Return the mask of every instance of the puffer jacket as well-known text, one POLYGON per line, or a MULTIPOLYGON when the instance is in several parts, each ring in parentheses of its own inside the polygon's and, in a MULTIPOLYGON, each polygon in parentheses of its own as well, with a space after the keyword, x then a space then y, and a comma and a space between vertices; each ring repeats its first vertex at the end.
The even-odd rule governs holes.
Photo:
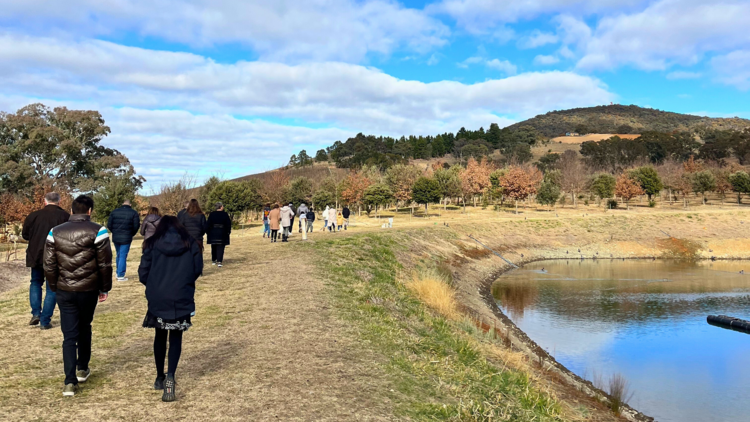
POLYGON ((149 238, 154 234, 159 223, 161 219, 160 215, 152 214, 148 214, 144 219, 141 228, 140 233, 144 236, 144 240, 149 238))
POLYGON ((313 211, 309 210, 308 211, 306 216, 308 222, 314 222, 315 220, 315 214, 313 211))
POLYGON ((90 216, 81 214, 73 214, 69 221, 50 230, 46 242, 44 257, 44 268, 49 287, 52 291, 85 292, 91 291, 110 292, 112 285, 112 254, 109 235, 106 228, 90 221, 90 216))
POLYGON ((230 237, 232 226, 232 220, 228 213, 224 211, 212 211, 209 215, 206 225, 207 241, 208 244, 226 245, 230 245, 230 237))
POLYGON ((192 215, 187 212, 181 215, 178 219, 181 224, 185 227, 187 231, 195 240, 201 244, 203 244, 204 236, 206 232, 207 221, 204 213, 192 215))
POLYGON ((188 245, 184 244, 181 237, 174 228, 170 228, 165 235, 156 241, 153 246, 144 250, 138 271, 140 282, 146 286, 146 297, 148 301, 148 311, 155 316, 165 319, 180 319, 189 315, 196 310, 194 298, 196 281, 203 271, 203 260, 201 248, 193 238, 188 245))
POLYGON ((345 206, 342 210, 342 214, 345 219, 348 219, 350 216, 350 210, 349 208, 345 206))
POLYGON ((294 211, 290 208, 287 206, 285 206, 281 208, 280 216, 281 218, 281 223, 282 227, 290 227, 292 224, 292 219, 294 215, 294 211))
POLYGON ((112 234, 112 241, 116 244, 131 244, 133 236, 138 233, 140 226, 140 219, 138 214, 131 206, 125 205, 114 210, 110 215, 108 220, 107 227, 112 234))

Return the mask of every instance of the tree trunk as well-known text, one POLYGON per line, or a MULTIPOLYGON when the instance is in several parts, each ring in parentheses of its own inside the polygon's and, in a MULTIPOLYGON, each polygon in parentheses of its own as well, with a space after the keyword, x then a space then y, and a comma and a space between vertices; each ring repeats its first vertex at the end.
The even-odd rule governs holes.
POLYGON ((518 201, 516 198, 515 203, 515 214, 518 214, 518 201))

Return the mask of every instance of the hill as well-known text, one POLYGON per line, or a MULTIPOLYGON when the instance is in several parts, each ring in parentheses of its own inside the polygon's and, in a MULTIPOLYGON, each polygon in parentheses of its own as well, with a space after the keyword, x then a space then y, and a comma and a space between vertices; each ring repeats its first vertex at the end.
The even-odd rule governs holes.
POLYGON ((703 129, 738 130, 750 127, 750 120, 738 118, 712 118, 664 111, 632 105, 610 105, 585 108, 580 108, 549 112, 507 127, 512 131, 518 130, 525 126, 531 126, 543 136, 550 138, 564 135, 568 132, 591 133, 605 133, 638 134, 649 131, 667 132, 680 131, 699 131, 703 129))

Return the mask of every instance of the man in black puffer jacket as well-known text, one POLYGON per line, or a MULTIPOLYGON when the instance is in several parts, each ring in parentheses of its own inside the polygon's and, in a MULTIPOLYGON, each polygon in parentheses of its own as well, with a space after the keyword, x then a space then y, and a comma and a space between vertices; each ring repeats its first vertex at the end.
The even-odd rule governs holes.
POLYGON ((126 275, 126 266, 127 258, 133 237, 138 233, 140 226, 140 219, 138 213, 132 209, 130 200, 123 201, 123 206, 114 210, 110 215, 108 220, 107 227, 112 234, 112 243, 114 243, 116 255, 116 259, 117 281, 127 281, 126 275))
POLYGON ((63 357, 65 376, 65 385, 62 396, 74 396, 78 389, 78 382, 86 382, 91 372, 88 365, 91 357, 91 325, 97 303, 105 301, 112 286, 112 255, 108 231, 105 228, 90 221, 90 215, 93 208, 93 200, 86 196, 79 196, 72 204, 73 213, 69 221, 50 230, 46 242, 44 256, 44 271, 50 287, 56 294, 56 299, 60 313, 60 322, 63 335, 63 357))

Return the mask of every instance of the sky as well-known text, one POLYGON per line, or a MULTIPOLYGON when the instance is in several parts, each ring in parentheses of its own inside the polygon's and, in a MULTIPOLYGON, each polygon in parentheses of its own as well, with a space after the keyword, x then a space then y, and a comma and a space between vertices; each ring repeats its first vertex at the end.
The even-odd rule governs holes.
POLYGON ((0 111, 13 112, 30 103, 100 111, 112 131, 103 143, 124 153, 147 180, 146 192, 189 173, 201 179, 214 175, 229 178, 269 170, 287 163, 291 155, 305 148, 309 154, 360 133, 391 136, 428 135, 499 124, 504 126, 553 110, 617 103, 716 117, 750 117, 750 0, 528 0, 520 1, 474 0, 397 1, 379 0, 75 0, 0 0, 0 111))

